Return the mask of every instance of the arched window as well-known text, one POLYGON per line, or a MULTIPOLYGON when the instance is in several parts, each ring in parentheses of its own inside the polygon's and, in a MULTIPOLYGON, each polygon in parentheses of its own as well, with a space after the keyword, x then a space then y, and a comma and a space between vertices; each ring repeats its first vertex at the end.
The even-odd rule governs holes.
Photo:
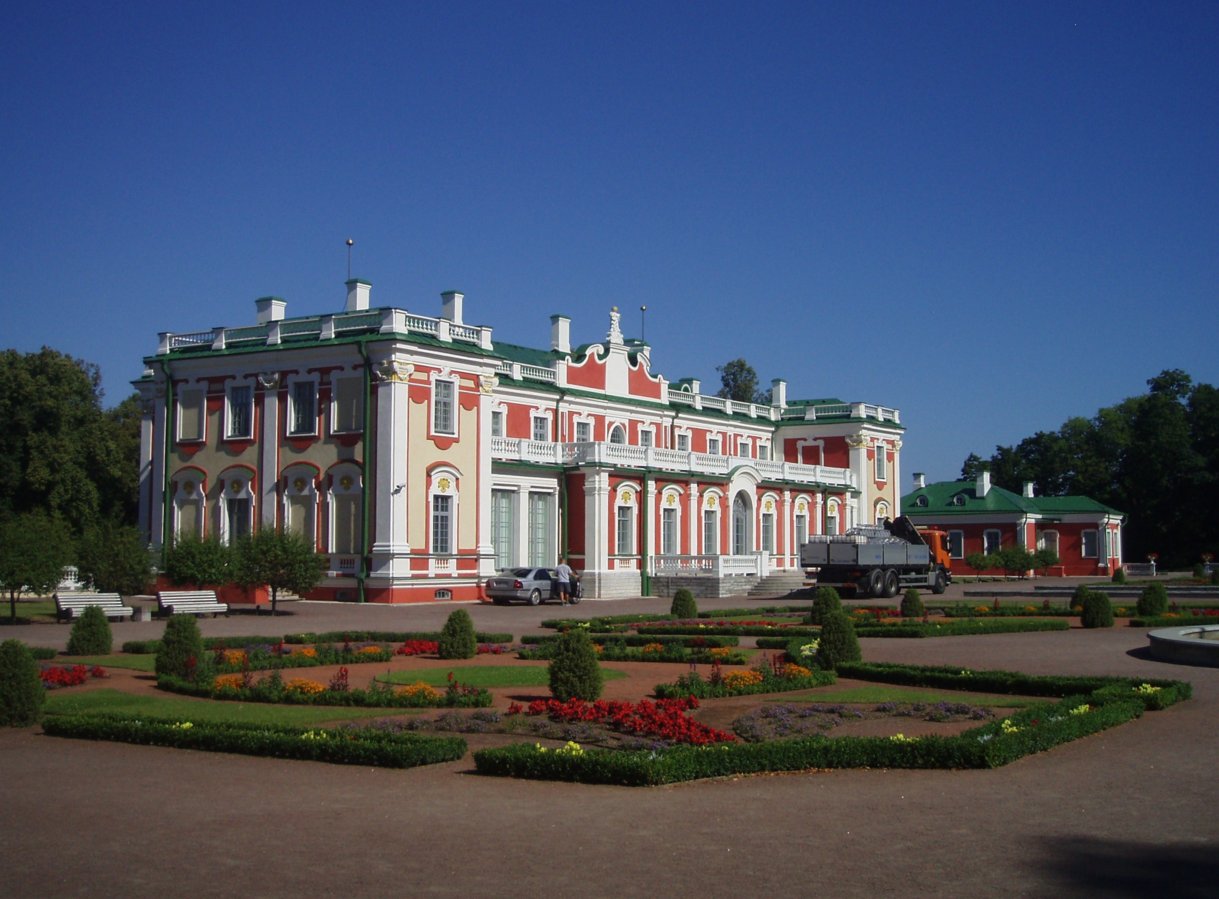
POLYGON ((752 515, 751 505, 743 492, 738 492, 733 501, 732 514, 733 531, 732 536, 733 555, 745 555, 753 552, 752 515))
POLYGON ((174 511, 174 533, 176 538, 193 538, 203 536, 203 519, 205 499, 205 484, 202 472, 195 470, 183 471, 175 476, 174 511))
POLYGON ((661 520, 661 543, 660 552, 664 555, 675 555, 681 552, 680 529, 681 491, 676 488, 666 488, 662 495, 661 520))
POLYGON ((444 467, 432 472, 429 493, 430 532, 429 551, 435 555, 452 555, 457 553, 458 476, 456 471, 444 467))
POLYGON ((721 554, 719 520, 721 498, 716 492, 709 492, 704 498, 702 514, 702 554, 707 555, 717 555, 721 554))
POLYGON ((317 471, 312 466, 296 465, 285 470, 283 480, 284 485, 282 510, 284 528, 287 532, 305 537, 312 543, 316 537, 317 502, 318 498, 316 487, 317 471))
POLYGON ((882 500, 876 503, 874 509, 874 520, 877 525, 882 524, 889 516, 889 507, 887 502, 882 500))
POLYGON ((824 533, 828 535, 835 535, 839 534, 840 517, 840 505, 839 501, 835 499, 831 499, 826 503, 825 510, 825 528, 824 533))
POLYGON ((351 464, 344 464, 335 467, 330 474, 329 499, 329 521, 328 548, 331 553, 345 555, 359 554, 362 523, 360 516, 362 486, 360 468, 351 464))
POLYGON ((227 470, 220 478, 223 488, 219 505, 221 542, 231 545, 250 534, 253 520, 253 497, 251 473, 243 467, 227 470))
POLYGON ((636 504, 635 500, 636 494, 629 486, 619 488, 616 499, 615 520, 615 551, 618 556, 630 556, 636 554, 635 527, 636 504))
POLYGON ((609 434, 609 443, 614 444, 626 444, 626 436, 625 429, 620 425, 614 425, 609 434))

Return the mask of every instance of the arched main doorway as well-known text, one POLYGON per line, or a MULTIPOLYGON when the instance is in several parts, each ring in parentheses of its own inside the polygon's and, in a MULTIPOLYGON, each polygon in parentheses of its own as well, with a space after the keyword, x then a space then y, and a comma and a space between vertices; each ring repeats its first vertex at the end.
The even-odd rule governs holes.
POLYGON ((733 499, 732 512, 732 555, 746 555, 753 552, 753 526, 752 504, 746 493, 738 492, 733 499))

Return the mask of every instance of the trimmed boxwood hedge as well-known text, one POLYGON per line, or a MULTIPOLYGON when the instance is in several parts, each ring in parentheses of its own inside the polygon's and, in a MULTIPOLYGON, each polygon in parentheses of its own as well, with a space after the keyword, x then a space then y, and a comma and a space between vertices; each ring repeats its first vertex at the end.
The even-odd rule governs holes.
MULTIPOLYGON (((734 647, 739 645, 739 638, 734 636, 710 635, 687 636, 683 635, 653 635, 606 633, 589 633, 590 639, 593 643, 619 642, 627 646, 641 646, 653 643, 665 645, 672 643, 693 648, 734 647)), ((556 641, 557 635, 530 634, 521 636, 521 645, 535 645, 556 641)))
MULTIPOLYGON (((339 631, 333 632, 287 634, 280 638, 264 635, 217 637, 206 637, 203 642, 204 648, 210 650, 219 648, 240 649, 252 646, 273 645, 278 642, 289 644, 305 644, 357 642, 403 643, 412 640, 438 641, 441 632, 339 631)), ((122 651, 131 654, 151 654, 157 651, 160 640, 133 640, 122 643, 122 651)), ((493 633, 476 633, 477 642, 493 644, 513 642, 513 634, 493 633)))
POLYGON ((161 721, 113 715, 50 716, 41 724, 45 733, 54 736, 122 742, 148 745, 346 764, 401 768, 458 760, 467 752, 467 743, 459 737, 390 732, 373 728, 310 728, 239 723, 161 721))
MULTIPOLYGON (((590 642, 601 646, 602 650, 598 655, 599 661, 654 662, 681 663, 710 663, 717 660, 709 653, 713 646, 690 647, 677 640, 665 642, 649 640, 633 646, 618 642, 612 636, 606 641, 591 638, 590 642), (663 650, 659 653, 643 653, 643 647, 649 643, 661 643, 663 650)), ((531 648, 521 648, 516 655, 523 660, 549 660, 554 658, 559 644, 556 638, 542 640, 531 648)), ((739 665, 747 662, 748 656, 744 651, 736 650, 718 659, 723 664, 739 665)))
POLYGON ((721 636, 726 635, 756 637, 784 635, 789 638, 799 636, 815 636, 820 632, 818 627, 798 625, 778 627, 747 625, 662 625, 637 627, 636 632, 643 635, 654 635, 721 636))
POLYGON ((653 692, 658 699, 680 699, 692 696, 702 699, 811 689, 836 683, 835 672, 826 670, 812 670, 808 676, 789 678, 776 677, 770 670, 765 669, 762 683, 730 687, 722 684, 713 684, 695 671, 681 677, 674 683, 655 685, 653 692))
POLYGON ((957 618, 938 622, 887 624, 856 623, 856 632, 859 637, 872 637, 919 638, 989 634, 1069 630, 1070 624, 1066 619, 1026 619, 998 618, 990 620, 979 618, 957 618))

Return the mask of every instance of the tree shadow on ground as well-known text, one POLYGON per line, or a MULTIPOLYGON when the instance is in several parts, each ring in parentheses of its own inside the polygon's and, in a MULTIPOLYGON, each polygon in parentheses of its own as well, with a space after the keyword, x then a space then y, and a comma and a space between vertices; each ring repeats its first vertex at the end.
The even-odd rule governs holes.
POLYGON ((1188 899, 1215 896, 1219 875, 1219 844, 1212 842, 1163 844, 1097 839, 1086 835, 1045 841, 1041 865, 1043 871, 1065 891, 1119 897, 1167 896, 1188 899))

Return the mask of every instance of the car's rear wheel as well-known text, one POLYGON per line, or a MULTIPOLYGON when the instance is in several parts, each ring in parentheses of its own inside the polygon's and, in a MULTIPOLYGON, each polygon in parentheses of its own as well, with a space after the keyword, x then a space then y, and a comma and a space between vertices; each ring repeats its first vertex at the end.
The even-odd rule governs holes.
POLYGON ((541 591, 535 588, 530 594, 528 600, 529 604, 535 606, 541 604, 541 591))

